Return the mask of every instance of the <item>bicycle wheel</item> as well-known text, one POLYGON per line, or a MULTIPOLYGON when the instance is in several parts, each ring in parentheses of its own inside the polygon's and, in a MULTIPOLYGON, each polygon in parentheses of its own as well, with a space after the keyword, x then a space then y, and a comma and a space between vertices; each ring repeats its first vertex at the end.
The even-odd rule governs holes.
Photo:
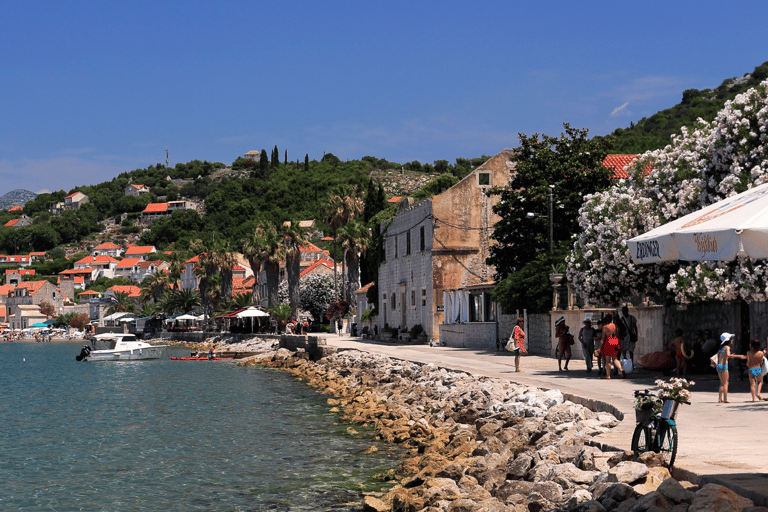
POLYGON ((668 468, 671 468, 674 462, 676 456, 678 441, 678 433, 675 425, 662 420, 659 426, 657 436, 659 451, 668 468))
POLYGON ((633 434, 631 448, 636 457, 651 450, 652 450, 652 441, 653 439, 651 429, 643 423, 638 423, 633 434))

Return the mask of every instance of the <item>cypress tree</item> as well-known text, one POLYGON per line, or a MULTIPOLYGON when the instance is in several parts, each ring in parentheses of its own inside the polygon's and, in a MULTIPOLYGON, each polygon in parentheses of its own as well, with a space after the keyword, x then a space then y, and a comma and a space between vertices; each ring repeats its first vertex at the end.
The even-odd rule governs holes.
POLYGON ((284 162, 286 166, 287 164, 287 148, 284 152, 284 162))
POLYGON ((307 174, 309 171, 309 163, 308 154, 305 154, 304 170, 307 174))
POLYGON ((266 177, 267 169, 267 168, 269 161, 265 149, 262 149, 260 156, 259 165, 262 177, 262 178, 266 177))
POLYGON ((279 151, 277 145, 275 145, 272 155, 271 164, 273 168, 277 167, 279 164, 279 151))

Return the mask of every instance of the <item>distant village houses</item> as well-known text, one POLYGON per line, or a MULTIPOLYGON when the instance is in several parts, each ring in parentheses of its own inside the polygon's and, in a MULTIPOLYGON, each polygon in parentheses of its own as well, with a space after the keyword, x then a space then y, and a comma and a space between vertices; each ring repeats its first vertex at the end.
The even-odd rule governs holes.
POLYGON ((77 191, 65 197, 64 202, 61 202, 51 205, 50 213, 60 215, 65 210, 70 210, 77 211, 79 207, 88 202, 89 202, 89 197, 81 192, 77 191))
POLYGON ((32 224, 32 219, 23 213, 20 218, 16 219, 12 219, 4 224, 5 227, 12 227, 17 228, 26 227, 32 224))
POLYGON ((125 196, 139 197, 143 195, 147 194, 151 191, 146 185, 140 184, 130 184, 125 190, 125 196))
POLYGON ((141 213, 141 220, 151 222, 158 218, 164 217, 173 214, 174 211, 195 210, 196 206, 194 202, 185 200, 180 200, 176 201, 171 201, 164 203, 149 203, 141 213))

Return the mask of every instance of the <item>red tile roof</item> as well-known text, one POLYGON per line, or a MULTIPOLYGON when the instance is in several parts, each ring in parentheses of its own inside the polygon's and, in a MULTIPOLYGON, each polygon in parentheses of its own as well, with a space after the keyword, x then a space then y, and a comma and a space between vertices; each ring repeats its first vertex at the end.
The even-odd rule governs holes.
POLYGON ((95 270, 91 268, 84 268, 82 269, 70 269, 60 272, 60 275, 65 274, 63 275, 76 274, 90 274, 95 270))
POLYGON ((390 203, 398 203, 402 200, 402 196, 395 196, 387 200, 390 203))
POLYGON ((17 288, 24 288, 29 290, 29 295, 34 295, 39 289, 45 285, 49 281, 43 280, 38 281, 24 281, 18 284, 17 288))
POLYGON ((130 268, 143 260, 140 258, 126 258, 121 261, 120 261, 116 267, 116 269, 119 269, 130 268))
POLYGON ((77 191, 67 196, 66 196, 65 200, 67 198, 71 198, 78 194, 79 193, 81 192, 77 191))
POLYGON ((93 250, 110 250, 121 249, 121 247, 111 242, 105 242, 95 247, 93 250))
POLYGON ((45 252, 43 251, 41 252, 32 252, 28 255, 31 256, 45 256, 45 252))
POLYGON ((35 275, 35 270, 33 269, 6 269, 4 274, 8 275, 13 272, 16 272, 23 276, 26 275, 35 275))
POLYGON ((127 293, 129 297, 139 297, 141 290, 139 287, 131 285, 116 285, 107 289, 113 291, 116 293, 120 292, 127 293))
POLYGON ((21 219, 12 219, 4 224, 5 227, 11 227, 18 223, 21 219))
POLYGON ((168 208, 168 203, 149 203, 142 213, 153 213, 166 212, 168 208))
POLYGON ((8 210, 9 212, 16 211, 21 211, 24 209, 20 206, 13 206, 8 210))
POLYGON ((132 255, 143 254, 147 254, 151 253, 156 250, 154 246, 131 246, 126 250, 125 255, 127 256, 132 255))
POLYGON ((300 277, 304 276, 312 271, 320 265, 324 265, 332 270, 333 266, 333 263, 325 259, 321 259, 314 262, 300 273, 300 277))
POLYGON ((88 290, 78 293, 78 295, 100 295, 100 293, 94 290, 88 290))
POLYGON ((8 263, 23 263, 29 261, 29 256, 9 255, 4 257, 7 258, 5 262, 8 263))
POLYGON ((373 282, 371 282, 356 291, 355 293, 364 293, 368 291, 375 283, 373 282))
POLYGON ((115 262, 119 262, 114 258, 107 255, 100 255, 98 256, 88 256, 74 263, 77 264, 103 264, 115 262))
POLYGON ((638 155, 632 154, 609 154, 603 161, 603 166, 613 171, 612 179, 624 179, 628 178, 627 168, 637 159, 638 155))
POLYGON ((312 243, 307 241, 304 245, 300 246, 300 252, 323 252, 322 249, 321 249, 312 243))
POLYGON ((10 292, 14 290, 14 286, 7 284, 3 285, 0 285, 0 295, 5 296, 10 292))

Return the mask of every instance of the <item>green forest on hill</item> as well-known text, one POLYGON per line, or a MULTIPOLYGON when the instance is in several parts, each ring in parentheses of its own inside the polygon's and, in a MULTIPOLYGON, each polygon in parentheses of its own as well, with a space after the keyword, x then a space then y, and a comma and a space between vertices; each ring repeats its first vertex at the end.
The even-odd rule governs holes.
MULTIPOLYGON (((239 242, 253 232, 260 223, 281 224, 285 221, 315 219, 324 229, 325 206, 330 193, 342 185, 357 190, 361 197, 378 188, 368 174, 377 169, 405 169, 421 172, 442 172, 433 183, 429 183, 411 195, 422 199, 449 187, 489 157, 459 159, 452 165, 443 160, 430 164, 415 162, 400 164, 373 157, 365 157, 360 160, 342 161, 328 152, 320 161, 289 162, 272 159, 266 163, 236 159, 227 172, 217 174, 226 165, 197 160, 169 167, 159 164, 121 174, 110 181, 91 186, 80 186, 71 190, 42 194, 25 204, 23 214, 33 219, 32 225, 20 228, 0 227, 0 253, 23 254, 33 251, 49 251, 61 245, 77 243, 102 230, 104 221, 120 223, 122 233, 141 233, 139 243, 165 249, 188 250, 191 241, 198 239, 239 242), (193 210, 178 211, 167 217, 156 220, 146 230, 136 222, 149 202, 188 199, 204 206, 204 216, 193 210), (48 209, 74 191, 82 191, 90 200, 76 211, 66 210, 60 215, 51 214, 48 209), (150 193, 139 197, 124 195, 129 183, 149 186, 150 193)), ((0 212, 0 224, 21 216, 20 212, 6 211, 0 212)), ((393 208, 382 195, 380 209, 393 208)))
POLYGON ((698 117, 710 123, 723 107, 726 101, 734 99, 736 95, 758 85, 768 77, 768 62, 765 62, 743 77, 726 79, 717 88, 700 90, 694 89, 685 90, 682 94, 682 100, 679 104, 642 119, 626 128, 618 128, 608 136, 614 139, 614 146, 610 152, 616 154, 638 154, 651 150, 660 149, 670 144, 672 135, 681 133, 682 126, 692 126, 698 117))

